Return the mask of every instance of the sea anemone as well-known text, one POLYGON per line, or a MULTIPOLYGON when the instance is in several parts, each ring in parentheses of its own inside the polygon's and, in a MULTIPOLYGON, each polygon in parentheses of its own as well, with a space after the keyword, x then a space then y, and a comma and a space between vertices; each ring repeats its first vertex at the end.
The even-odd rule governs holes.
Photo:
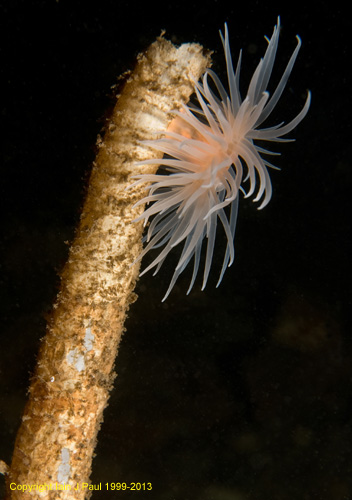
MULTIPOLYGON (((148 182, 148 195, 136 204, 151 204, 136 221, 144 220, 145 224, 153 217, 144 239, 147 243, 138 260, 151 250, 163 247, 157 256, 141 275, 155 267, 155 275, 172 248, 183 242, 183 248, 168 289, 163 299, 167 298, 175 283, 190 261, 194 257, 193 275, 187 293, 192 289, 199 268, 203 239, 207 238, 202 290, 206 285, 212 261, 218 218, 226 235, 227 243, 222 267, 217 285, 221 282, 226 269, 234 260, 234 239, 240 190, 247 198, 253 194, 258 180, 258 188, 254 201, 262 200, 259 209, 266 206, 271 199, 272 189, 268 168, 277 168, 262 156, 276 154, 258 145, 256 140, 277 142, 293 140, 281 138, 293 130, 306 115, 310 105, 310 95, 309 91, 304 107, 294 119, 286 124, 281 123, 267 128, 259 128, 272 112, 284 89, 301 46, 301 40, 297 35, 297 45, 276 88, 271 97, 266 89, 272 72, 278 44, 280 28, 279 17, 264 56, 260 61, 251 79, 245 99, 241 98, 239 87, 241 52, 234 72, 231 55, 227 27, 225 23, 225 37, 220 33, 226 58, 229 95, 213 70, 207 69, 200 82, 193 81, 198 105, 184 105, 180 111, 175 111, 177 125, 170 128, 161 139, 144 141, 145 145, 153 148, 168 156, 161 161, 168 174, 145 174, 134 176, 138 179, 133 185, 148 182), (242 184, 249 180, 249 187, 246 192, 242 184)), ((160 160, 147 160, 138 164, 160 164, 160 160)))

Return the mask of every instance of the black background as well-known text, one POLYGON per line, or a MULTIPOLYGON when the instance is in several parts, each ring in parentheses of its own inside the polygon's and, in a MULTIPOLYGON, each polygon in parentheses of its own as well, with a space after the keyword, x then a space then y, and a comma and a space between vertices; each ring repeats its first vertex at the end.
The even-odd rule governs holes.
POLYGON ((350 80, 350 16, 335 2, 310 3, 244 2, 201 1, 139 4, 131 1, 1 1, 1 98, 2 128, 0 197, 2 222, 0 285, 1 328, 0 377, 0 459, 9 462, 39 344, 59 283, 59 274, 67 258, 68 244, 73 238, 95 154, 95 142, 114 103, 113 90, 118 75, 133 67, 135 58, 164 30, 173 43, 198 42, 213 50, 214 70, 225 79, 225 63, 218 31, 227 20, 234 59, 243 47, 242 77, 243 91, 266 46, 264 35, 271 36, 278 13, 281 17, 282 28, 273 81, 278 78, 295 46, 296 32, 304 42, 287 88, 273 117, 287 122, 302 108, 307 88, 313 92, 310 113, 294 132, 295 142, 275 146, 283 155, 275 159, 282 172, 272 171, 273 201, 259 213, 251 200, 241 199, 236 237, 236 258, 218 290, 214 288, 223 256, 222 250, 214 257, 214 268, 205 292, 200 292, 200 279, 189 296, 185 297, 190 275, 184 272, 166 303, 160 302, 172 273, 172 257, 156 277, 144 276, 137 285, 138 300, 131 308, 116 365, 118 375, 99 438, 92 478, 93 483, 125 481, 153 482, 152 493, 95 493, 93 498, 148 498, 158 500, 290 500, 303 499, 336 500, 352 498, 351 355, 350 315, 351 249, 350 221, 351 171, 350 80))

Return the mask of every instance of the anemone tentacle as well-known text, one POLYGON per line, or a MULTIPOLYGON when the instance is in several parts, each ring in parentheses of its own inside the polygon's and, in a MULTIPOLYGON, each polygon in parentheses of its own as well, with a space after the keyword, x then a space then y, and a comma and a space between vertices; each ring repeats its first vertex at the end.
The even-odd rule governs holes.
POLYGON ((259 128, 273 111, 286 85, 301 46, 301 40, 297 35, 297 44, 271 97, 267 90, 276 57, 280 30, 279 17, 264 55, 251 78, 245 98, 241 97, 239 86, 241 61, 241 51, 234 71, 230 49, 228 30, 226 23, 224 35, 220 32, 226 60, 229 95, 215 73, 209 68, 199 82, 193 81, 198 105, 184 105, 181 110, 174 113, 181 126, 181 132, 167 131, 161 139, 144 142, 145 146, 152 148, 170 157, 162 160, 149 160, 138 164, 162 164, 168 169, 168 175, 137 174, 135 184, 149 183, 147 196, 136 204, 151 204, 136 221, 144 220, 145 225, 153 217, 145 238, 147 244, 137 260, 142 259, 146 253, 157 248, 164 247, 142 274, 154 268, 156 275, 171 249, 182 243, 183 249, 168 289, 163 299, 167 298, 179 276, 194 257, 193 273, 187 295, 192 288, 199 269, 203 239, 207 239, 202 289, 207 285, 215 244, 217 221, 221 222, 227 240, 224 260, 217 287, 220 283, 226 269, 234 260, 234 240, 240 190, 247 197, 252 196, 258 186, 254 201, 261 201, 259 209, 265 207, 271 199, 272 189, 269 168, 276 168, 261 155, 278 155, 256 144, 256 140, 278 142, 291 141, 281 137, 292 131, 305 116, 309 109, 311 97, 309 91, 305 104, 296 117, 286 124, 282 123, 266 128, 259 128), (242 183, 249 181, 247 194, 242 183))

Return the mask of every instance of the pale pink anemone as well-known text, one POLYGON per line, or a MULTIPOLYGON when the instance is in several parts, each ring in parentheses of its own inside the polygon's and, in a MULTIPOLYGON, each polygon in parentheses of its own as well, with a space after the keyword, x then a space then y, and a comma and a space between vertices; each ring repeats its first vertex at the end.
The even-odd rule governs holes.
POLYGON ((221 283, 226 268, 235 260, 234 239, 240 189, 247 198, 254 193, 258 179, 258 188, 254 201, 261 200, 260 209, 266 206, 271 199, 272 189, 268 168, 276 168, 264 158, 263 154, 276 154, 257 145, 254 141, 289 141, 281 137, 293 130, 306 115, 310 105, 310 95, 309 91, 304 107, 296 117, 286 125, 282 123, 266 128, 259 128, 272 112, 284 89, 301 46, 301 40, 297 35, 297 45, 276 88, 271 97, 266 89, 272 72, 278 44, 280 28, 279 17, 264 56, 260 61, 251 79, 246 97, 242 100, 239 89, 241 52, 234 72, 230 50, 227 25, 225 23, 225 38, 220 34, 224 48, 227 67, 229 95, 214 72, 208 68, 200 82, 194 82, 196 96, 200 107, 184 105, 181 111, 175 112, 181 125, 181 132, 167 131, 164 138, 143 143, 167 155, 163 160, 147 160, 138 164, 161 164, 167 167, 169 175, 147 174, 135 176, 138 180, 133 184, 150 183, 147 196, 136 204, 152 203, 136 221, 144 220, 145 224, 153 216, 144 240, 148 242, 137 261, 149 251, 163 247, 157 256, 141 275, 155 267, 155 275, 172 248, 183 242, 183 249, 169 286, 163 300, 167 298, 175 283, 190 261, 194 257, 193 275, 187 293, 192 289, 199 267, 203 239, 207 238, 202 290, 206 285, 212 261, 218 218, 226 234, 227 244, 224 259, 217 286, 221 283), (241 184, 249 180, 249 188, 247 193, 241 184), (218 95, 209 87, 209 77, 212 81, 218 95), (182 123, 186 131, 191 131, 189 139, 182 131, 182 123))

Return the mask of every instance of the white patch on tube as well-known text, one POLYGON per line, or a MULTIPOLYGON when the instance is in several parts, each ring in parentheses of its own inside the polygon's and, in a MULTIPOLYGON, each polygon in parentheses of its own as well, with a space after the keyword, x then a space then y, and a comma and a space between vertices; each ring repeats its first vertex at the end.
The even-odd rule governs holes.
POLYGON ((70 460, 70 450, 67 448, 63 448, 61 452, 61 462, 58 469, 57 479, 58 483, 62 483, 63 484, 68 483, 71 471, 69 462, 70 460))
POLYGON ((85 368, 85 364, 84 355, 78 353, 77 349, 75 349, 68 352, 66 359, 69 365, 73 366, 80 372, 84 370, 85 368))
POLYGON ((95 339, 94 335, 92 333, 91 327, 87 327, 85 331, 85 335, 84 344, 86 351, 88 352, 93 349, 93 343, 95 339))

